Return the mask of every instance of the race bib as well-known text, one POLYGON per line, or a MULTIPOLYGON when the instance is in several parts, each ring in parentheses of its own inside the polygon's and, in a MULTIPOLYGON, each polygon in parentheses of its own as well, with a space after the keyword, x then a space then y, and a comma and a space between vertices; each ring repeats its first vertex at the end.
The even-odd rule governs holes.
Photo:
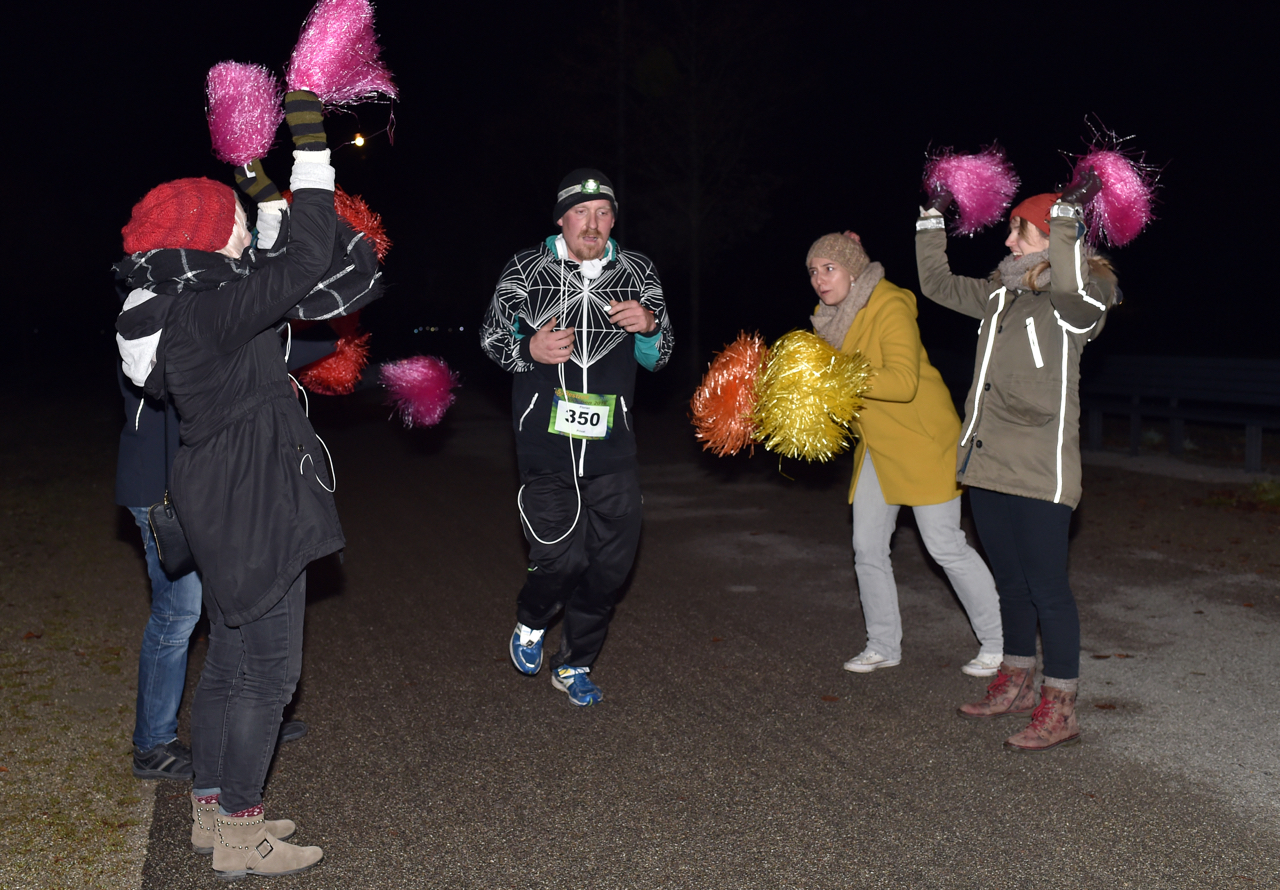
POLYGON ((548 429, 551 433, 583 439, 607 439, 612 431, 616 396, 574 392, 557 388, 554 392, 554 400, 548 429))

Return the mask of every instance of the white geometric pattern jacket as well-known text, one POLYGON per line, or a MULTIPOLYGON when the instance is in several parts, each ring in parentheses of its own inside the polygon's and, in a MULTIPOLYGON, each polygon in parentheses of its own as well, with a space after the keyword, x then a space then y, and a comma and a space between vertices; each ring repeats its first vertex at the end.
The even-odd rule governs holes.
POLYGON ((591 476, 635 468, 635 451, 632 410, 637 363, 654 372, 667 364, 674 342, 660 282, 653 262, 642 254, 620 250, 611 238, 603 259, 580 264, 567 258, 562 238, 554 235, 539 247, 516 254, 503 271, 481 327, 481 346, 489 357, 513 375, 513 423, 521 472, 571 472, 591 476), (565 390, 608 397, 613 414, 606 438, 582 439, 553 432, 553 411, 565 390), (561 366, 536 363, 529 354, 530 337, 554 317, 558 328, 574 327, 575 339, 571 359, 561 366), (636 300, 655 315, 657 327, 651 335, 632 335, 608 321, 609 303, 636 300))

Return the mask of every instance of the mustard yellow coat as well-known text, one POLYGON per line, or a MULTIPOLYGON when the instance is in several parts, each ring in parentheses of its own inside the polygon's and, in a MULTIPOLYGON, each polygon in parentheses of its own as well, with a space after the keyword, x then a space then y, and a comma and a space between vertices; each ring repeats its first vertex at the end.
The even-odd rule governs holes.
POLYGON ((848 497, 852 503, 866 448, 870 451, 886 503, 908 506, 922 506, 947 502, 961 494, 956 479, 955 459, 960 432, 960 421, 941 374, 930 364, 919 334, 915 294, 883 279, 874 288, 866 306, 859 311, 841 346, 846 355, 858 349, 875 370, 865 404, 854 426, 858 439, 854 457, 854 471, 848 497))

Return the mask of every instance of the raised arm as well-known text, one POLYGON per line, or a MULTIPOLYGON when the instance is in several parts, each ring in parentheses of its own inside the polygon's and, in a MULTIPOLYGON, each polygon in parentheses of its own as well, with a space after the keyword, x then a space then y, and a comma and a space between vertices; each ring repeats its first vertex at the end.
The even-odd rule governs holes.
POLYGON ((975 318, 983 317, 988 297, 992 289, 988 280, 954 275, 950 269, 946 249, 945 221, 938 210, 925 210, 916 224, 916 253, 918 273, 922 294, 938 304, 975 318))
POLYGON ((296 145, 290 185, 294 195, 285 251, 263 259, 246 279, 223 288, 196 303, 192 313, 193 328, 221 354, 234 351, 280 319, 312 289, 329 265, 335 231, 334 190, 335 177, 321 127, 321 138, 317 139, 312 118, 319 116, 320 101, 309 91, 295 91, 286 95, 286 116, 296 145))
POLYGON ((288 205, 273 182, 267 175, 259 158, 246 165, 235 167, 234 174, 236 186, 243 195, 254 202, 257 208, 256 223, 258 249, 269 250, 274 247, 281 228, 282 216, 288 205))
POLYGON ((1050 232, 1049 257, 1051 269, 1049 298, 1061 319, 1077 330, 1088 330, 1101 318, 1114 299, 1114 283, 1092 276, 1084 244, 1083 207, 1102 185, 1092 167, 1081 179, 1079 183, 1068 188, 1050 209, 1050 232))

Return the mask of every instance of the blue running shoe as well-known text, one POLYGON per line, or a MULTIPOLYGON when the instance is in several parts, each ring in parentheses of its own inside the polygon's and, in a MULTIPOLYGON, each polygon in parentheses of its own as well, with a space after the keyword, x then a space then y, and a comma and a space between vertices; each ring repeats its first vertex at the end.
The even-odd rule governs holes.
POLYGON ((600 702, 603 697, 603 692, 587 677, 590 667, 573 667, 562 665, 553 672, 551 679, 554 687, 567 693, 570 701, 576 706, 587 706, 600 702))
POLYGON ((546 629, 533 630, 518 622, 510 640, 510 657, 516 668, 526 675, 536 675, 540 669, 543 657, 543 637, 546 629))

